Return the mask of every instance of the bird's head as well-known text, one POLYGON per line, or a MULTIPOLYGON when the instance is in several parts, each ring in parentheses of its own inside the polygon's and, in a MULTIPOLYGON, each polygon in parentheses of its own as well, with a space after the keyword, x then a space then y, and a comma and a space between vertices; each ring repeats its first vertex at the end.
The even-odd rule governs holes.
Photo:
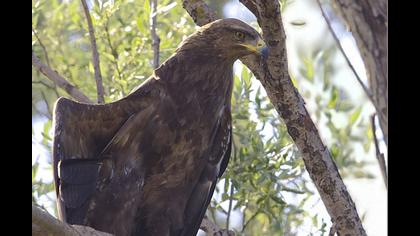
POLYGON ((267 52, 267 48, 259 33, 249 25, 237 19, 230 18, 226 19, 222 19, 214 21, 203 26, 195 33, 186 39, 179 47, 177 51, 179 52, 186 51, 192 51, 196 54, 199 54, 203 56, 216 56, 227 60, 234 61, 242 57, 255 53, 261 55, 266 56, 267 52))

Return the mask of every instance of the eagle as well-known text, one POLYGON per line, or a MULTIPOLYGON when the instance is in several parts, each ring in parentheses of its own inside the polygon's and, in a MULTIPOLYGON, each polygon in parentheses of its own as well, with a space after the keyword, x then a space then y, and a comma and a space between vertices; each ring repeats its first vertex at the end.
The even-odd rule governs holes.
POLYGON ((232 133, 231 114, 231 99, 233 79, 233 64, 237 59, 252 54, 263 56, 267 53, 265 44, 258 32, 247 24, 237 19, 220 19, 203 26, 183 41, 172 56, 159 66, 148 79, 127 96, 117 101, 106 104, 91 104, 81 103, 62 97, 55 102, 54 113, 53 168, 59 218, 63 221, 71 224, 84 225, 119 236, 189 236, 196 235, 211 199, 218 179, 226 169, 231 152, 232 133))

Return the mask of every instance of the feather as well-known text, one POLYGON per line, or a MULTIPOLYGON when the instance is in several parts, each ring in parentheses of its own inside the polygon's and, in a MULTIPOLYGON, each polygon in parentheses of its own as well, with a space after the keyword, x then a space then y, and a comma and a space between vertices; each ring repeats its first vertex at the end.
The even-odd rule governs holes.
POLYGON ((230 102, 232 93, 233 63, 238 58, 252 53, 243 45, 256 43, 260 37, 256 31, 243 22, 233 19, 225 19, 210 23, 184 41, 173 56, 163 63, 146 82, 142 84, 126 97, 113 103, 98 105, 78 103, 62 97, 55 103, 54 120, 53 166, 59 213, 61 219, 71 224, 82 224, 120 236, 148 236, 195 236, 211 199, 217 182, 227 167, 230 155, 232 134, 230 102), (248 42, 238 42, 234 37, 234 31, 246 32, 248 42))

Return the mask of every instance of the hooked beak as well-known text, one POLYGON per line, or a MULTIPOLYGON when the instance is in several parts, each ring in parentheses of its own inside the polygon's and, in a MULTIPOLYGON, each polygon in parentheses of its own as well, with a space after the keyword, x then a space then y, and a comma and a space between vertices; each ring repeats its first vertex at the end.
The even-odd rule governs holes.
POLYGON ((246 48, 250 51, 258 54, 264 56, 262 57, 267 57, 268 55, 268 49, 264 41, 260 38, 256 41, 256 45, 248 44, 239 44, 242 46, 246 48))

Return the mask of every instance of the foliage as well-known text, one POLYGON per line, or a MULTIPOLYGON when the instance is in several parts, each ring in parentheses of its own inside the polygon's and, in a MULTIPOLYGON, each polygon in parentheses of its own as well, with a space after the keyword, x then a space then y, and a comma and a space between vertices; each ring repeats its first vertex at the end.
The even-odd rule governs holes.
POLYGON ((340 173, 344 178, 349 176, 359 178, 366 177, 371 179, 373 175, 361 169, 368 162, 361 160, 357 160, 355 154, 355 148, 360 147, 367 153, 370 149, 372 134, 371 125, 368 118, 362 115, 362 112, 366 113, 367 107, 355 101, 352 101, 351 90, 340 83, 331 79, 336 72, 336 68, 333 64, 332 59, 337 53, 335 45, 331 45, 320 50, 316 50, 310 57, 301 55, 302 64, 298 68, 297 76, 300 80, 297 84, 307 100, 315 105, 310 107, 318 126, 321 127, 321 133, 330 137, 326 142, 336 163, 341 169, 340 173), (316 72, 314 68, 318 68, 316 72))
MULTIPOLYGON (((315 194, 309 189, 303 162, 291 140, 283 123, 269 101, 264 90, 247 68, 238 64, 235 68, 234 88, 232 100, 233 125, 234 131, 232 156, 227 171, 218 185, 215 196, 207 214, 222 227, 228 226, 246 235, 295 235, 305 218, 312 218, 312 233, 326 234, 324 218, 319 223, 317 217, 304 210, 304 204, 315 194)), ((122 98, 145 80, 152 72, 152 59, 153 55, 150 33, 150 12, 149 1, 138 0, 114 1, 110 0, 90 1, 92 19, 95 28, 105 92, 105 101, 110 102, 122 98)), ((370 149, 371 132, 368 121, 361 116, 362 107, 356 105, 345 96, 345 91, 333 83, 330 78, 336 69, 330 60, 336 48, 331 45, 308 57, 302 57, 299 72, 294 75, 294 81, 308 103, 316 103, 317 110, 310 110, 323 129, 321 133, 329 133, 327 142, 341 172, 345 176, 370 177, 362 168, 365 163, 356 161, 354 154, 354 145, 362 145, 366 151, 370 149), (344 123, 335 121, 338 116, 348 117, 344 123), (320 83, 322 89, 317 88, 320 83)), ((59 0, 32 0, 32 49, 43 62, 48 64, 93 100, 97 99, 91 52, 86 21, 79 1, 59 0)), ((41 197, 53 191, 53 183, 39 176, 52 175, 51 167, 40 169, 40 159, 47 159, 47 166, 51 155, 51 117, 54 101, 60 96, 69 96, 63 91, 33 68, 32 77, 33 92, 32 103, 33 123, 43 124, 43 128, 31 131, 36 148, 43 147, 46 152, 45 157, 33 156, 32 173, 32 198, 34 202, 40 202, 41 197)), ((181 5, 180 1, 160 0, 158 7, 157 17, 158 21, 157 32, 161 39, 160 50, 160 63, 169 57, 183 38, 192 33, 196 27, 181 5)))

